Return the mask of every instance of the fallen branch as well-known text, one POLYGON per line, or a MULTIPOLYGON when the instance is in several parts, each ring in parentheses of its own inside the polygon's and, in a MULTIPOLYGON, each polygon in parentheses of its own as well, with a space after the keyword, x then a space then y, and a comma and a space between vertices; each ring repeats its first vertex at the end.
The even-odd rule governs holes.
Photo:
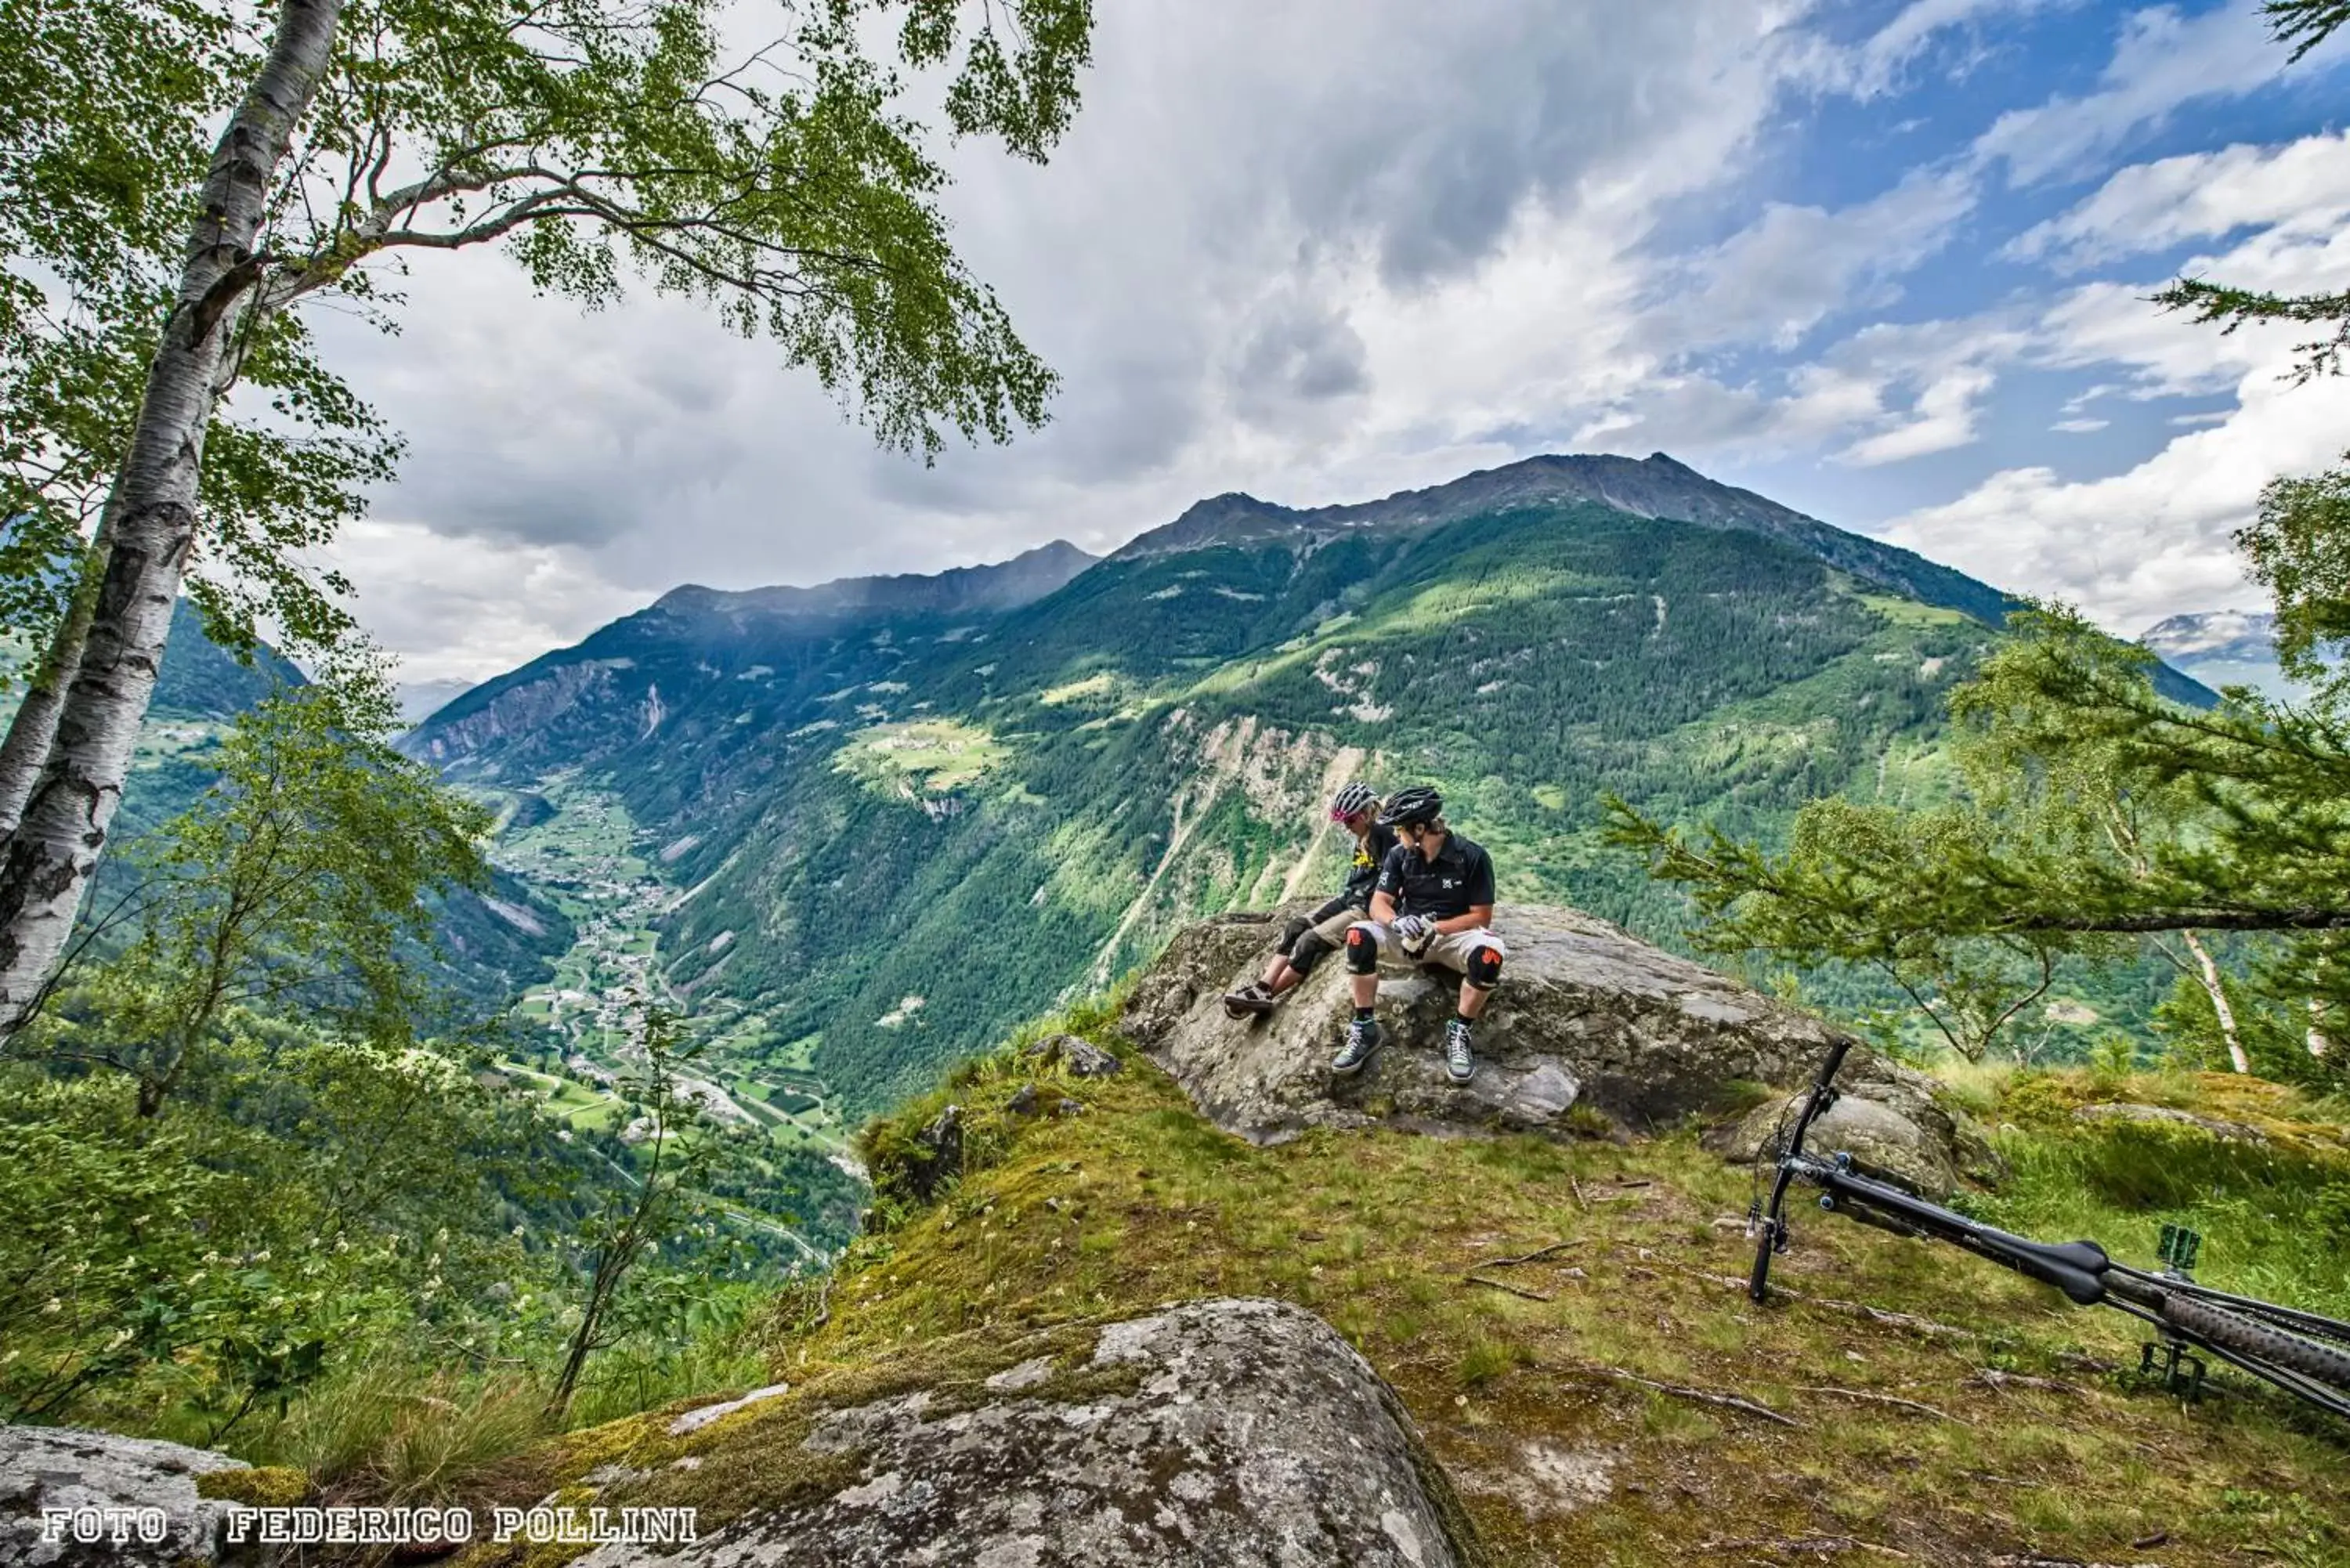
POLYGON ((1908 1560, 1910 1555, 1892 1548, 1845 1537, 1829 1536, 1780 1540, 1755 1538, 1701 1542, 1697 1550, 1707 1552, 1725 1552, 1736 1551, 1769 1551, 1782 1553, 1837 1554, 1856 1550, 1869 1552, 1901 1560, 1908 1560))
POLYGON ((1569 1179, 1570 1189, 1578 1210, 1587 1211, 1588 1206, 1579 1184, 1575 1178, 1570 1173, 1569 1179))
POLYGON ((1523 1255, 1483 1261, 1471 1266, 1476 1269, 1482 1269, 1519 1265, 1539 1262, 1583 1244, 1583 1239, 1575 1238, 1558 1241, 1523 1255))
POLYGON ((1971 1424, 1939 1409, 1919 1402, 1888 1395, 1827 1386, 1800 1386, 1799 1391, 1897 1407, 1928 1415, 1960 1425, 1971 1424))
POLYGON ((1975 1374, 1972 1381, 1995 1390, 2003 1390, 2015 1387, 2084 1397, 2088 1392, 2076 1385, 2057 1379, 2002 1372, 1991 1368, 1981 1368, 1975 1374))
MULTIPOLYGON (((1772 1292, 1794 1301, 1859 1317, 1884 1326, 1902 1328, 1930 1338, 1960 1338, 1972 1340, 1982 1337, 1975 1331, 1853 1302, 1810 1296, 1774 1283, 1772 1292)), ((1744 1278, 1714 1274, 1671 1265, 1697 1278, 1743 1293, 1750 1282, 1744 1278)))
POLYGON ((1997 1484, 2029 1490, 2043 1490, 2044 1483, 2025 1479, 2002 1476, 1992 1472, 1966 1470, 1959 1473, 1967 1477, 1997 1484))
POLYGON ((1553 1302, 1555 1298, 1550 1294, 1524 1288, 1499 1280, 1484 1276, 1472 1272, 1463 1276, 1466 1282, 1483 1285, 1525 1299, 1544 1303, 1553 1302))
POLYGON ((1804 1423, 1767 1407, 1740 1397, 1651 1380, 1616 1367, 1586 1363, 1586 1369, 1600 1375, 1632 1383, 1659 1392, 1704 1404, 1737 1410, 1785 1427, 1800 1428, 1804 1423))

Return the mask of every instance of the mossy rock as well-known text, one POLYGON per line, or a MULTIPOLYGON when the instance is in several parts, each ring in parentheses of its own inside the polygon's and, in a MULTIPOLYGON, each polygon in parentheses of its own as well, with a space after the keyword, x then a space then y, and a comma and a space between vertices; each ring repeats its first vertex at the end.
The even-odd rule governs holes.
POLYGON ((288 1467, 259 1467, 248 1469, 214 1470, 197 1477, 197 1495, 206 1499, 238 1502, 256 1507, 281 1508, 297 1505, 312 1493, 310 1476, 301 1469, 288 1467))
MULTIPOLYGON (((1107 1324, 1072 1324, 1028 1335, 966 1334, 912 1347, 868 1366, 826 1368, 797 1387, 683 1434, 642 1419, 567 1439, 556 1506, 693 1508, 697 1540, 664 1558, 687 1568, 696 1562, 910 1562, 924 1552, 945 1561, 1120 1565, 1182 1561, 1254 1562, 1284 1559, 1431 1568, 1482 1561, 1465 1513, 1394 1394, 1328 1324, 1294 1307, 1269 1301, 1209 1300, 1107 1324)), ((466 1563, 549 1568, 569 1553, 516 1544, 474 1549, 466 1563)))

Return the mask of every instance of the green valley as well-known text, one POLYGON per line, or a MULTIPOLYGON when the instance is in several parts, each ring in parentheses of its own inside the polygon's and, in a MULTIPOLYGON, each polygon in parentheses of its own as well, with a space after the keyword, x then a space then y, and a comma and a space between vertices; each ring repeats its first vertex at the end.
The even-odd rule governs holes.
POLYGON ((659 923, 688 893, 660 876, 662 853, 646 846, 619 799, 567 775, 546 779, 527 797, 499 800, 509 825, 493 850, 495 863, 541 891, 571 922, 576 940, 553 963, 551 977, 523 991, 513 1009, 529 1059, 501 1062, 502 1069, 545 1092, 551 1107, 572 1125, 626 1129, 634 1113, 614 1085, 638 1059, 637 1021, 647 1002, 680 1012, 707 1052, 696 1069, 680 1076, 685 1091, 717 1125, 760 1133, 774 1145, 769 1175, 787 1168, 827 1189, 848 1189, 863 1174, 846 1149, 846 1135, 822 1080, 788 1052, 775 1052, 775 1039, 759 1011, 723 993, 702 1004, 670 984, 659 923), (827 1165, 839 1179, 827 1181, 818 1171, 827 1165))

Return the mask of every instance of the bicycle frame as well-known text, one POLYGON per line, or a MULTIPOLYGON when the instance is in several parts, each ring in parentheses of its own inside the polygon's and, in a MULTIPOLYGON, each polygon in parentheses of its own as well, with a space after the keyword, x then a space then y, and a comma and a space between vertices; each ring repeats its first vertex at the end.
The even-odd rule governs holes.
POLYGON ((2192 1386, 2199 1391, 2201 1365, 2182 1349, 2191 1345, 2339 1416, 2350 1418, 2350 1392, 2228 1345, 2178 1322, 2165 1309, 2178 1301, 2236 1314, 2261 1327, 2350 1345, 2350 1324, 2197 1285, 2180 1269, 2156 1275, 2116 1262, 2094 1241, 2050 1244, 1999 1230, 1856 1170, 1850 1154, 1814 1155, 1804 1147, 1812 1126, 1838 1097, 1834 1083, 1853 1043, 1840 1040, 1831 1049, 1779 1154, 1767 1206, 1759 1199, 1749 1214, 1749 1234, 1758 1243, 1748 1292, 1757 1303, 1767 1301, 1770 1261, 1790 1245, 1783 1209, 1788 1189, 1797 1180, 1823 1189, 1822 1209, 1902 1234, 1945 1241, 2058 1290, 2077 1304, 2114 1306, 2155 1325, 2164 1343, 2146 1345, 2141 1369, 2164 1359, 2169 1381, 2177 1382, 2182 1363, 2193 1364, 2192 1386))

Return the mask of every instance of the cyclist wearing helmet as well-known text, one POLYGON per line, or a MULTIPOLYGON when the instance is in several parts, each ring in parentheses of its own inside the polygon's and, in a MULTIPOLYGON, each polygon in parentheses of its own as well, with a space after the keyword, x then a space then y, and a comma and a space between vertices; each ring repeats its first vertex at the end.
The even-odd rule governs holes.
POLYGON ((1451 829, 1441 814, 1442 799, 1433 787, 1415 786, 1397 793, 1376 820, 1395 829, 1399 841, 1384 860, 1366 919, 1352 925, 1344 937, 1356 1010, 1342 1048, 1331 1065, 1336 1075, 1351 1076, 1362 1071, 1382 1042, 1374 1012, 1380 958, 1440 966, 1462 975, 1456 1016, 1446 1025, 1444 1050, 1448 1075, 1456 1083, 1468 1083, 1476 1071, 1471 1033, 1498 980, 1505 948, 1489 928, 1496 892, 1493 867, 1486 850, 1451 829))
POLYGON ((1392 830, 1376 821, 1380 803, 1367 784, 1350 783, 1335 794, 1328 810, 1329 819, 1346 828, 1357 844, 1343 889, 1314 912, 1290 920, 1263 978, 1225 995, 1226 1013, 1235 1018, 1273 1012, 1282 995, 1296 986, 1323 957, 1338 950, 1349 927, 1367 910, 1380 867, 1397 840, 1392 830))

